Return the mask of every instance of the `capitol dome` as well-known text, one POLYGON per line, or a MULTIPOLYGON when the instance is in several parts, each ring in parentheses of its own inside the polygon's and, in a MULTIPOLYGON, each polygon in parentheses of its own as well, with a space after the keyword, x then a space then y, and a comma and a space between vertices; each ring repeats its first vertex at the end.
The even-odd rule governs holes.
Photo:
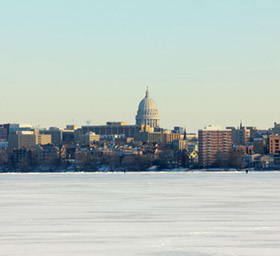
POLYGON ((151 127, 159 127, 160 125, 160 119, 158 109, 156 104, 154 100, 150 98, 148 88, 147 88, 145 97, 141 101, 139 104, 139 105, 136 117, 136 125, 140 126, 143 125, 148 125, 151 127))

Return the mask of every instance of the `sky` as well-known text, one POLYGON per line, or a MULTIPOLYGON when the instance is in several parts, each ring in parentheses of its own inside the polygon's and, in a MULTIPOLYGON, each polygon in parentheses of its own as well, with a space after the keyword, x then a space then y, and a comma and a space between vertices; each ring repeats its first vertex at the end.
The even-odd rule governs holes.
POLYGON ((242 119, 244 125, 266 128, 273 126, 274 121, 280 122, 279 98, 280 92, 280 32, 280 1, 276 0, 145 0, 138 1, 124 0, 119 1, 111 0, 50 0, 46 1, 30 0, 1 1, 0 20, 0 121, 30 123, 38 127, 58 126, 62 127, 73 122, 78 125, 85 125, 87 121, 94 125, 103 124, 107 121, 123 121, 134 123, 139 101, 144 97, 146 85, 150 86, 150 94, 159 107, 162 127, 185 126, 188 131, 195 131, 210 124, 224 126, 237 126, 242 119))

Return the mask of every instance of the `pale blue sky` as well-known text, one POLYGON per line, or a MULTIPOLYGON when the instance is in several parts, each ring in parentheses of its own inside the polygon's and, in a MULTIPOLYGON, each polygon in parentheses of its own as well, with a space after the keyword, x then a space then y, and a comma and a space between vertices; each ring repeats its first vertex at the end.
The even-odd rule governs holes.
POLYGON ((20 121, 42 126, 56 125, 63 126, 74 119, 78 125, 85 124, 85 120, 91 120, 92 124, 101 124, 107 121, 121 120, 133 123, 139 101, 143 97, 147 83, 151 88, 151 94, 158 104, 160 110, 162 126, 169 128, 175 125, 187 126, 191 132, 208 124, 237 125, 240 119, 247 125, 262 127, 272 126, 274 121, 280 121, 280 75, 279 71, 280 65, 280 1, 276 0, 169 0, 114 1, 74 0, 50 0, 46 1, 30 0, 1 1, 0 18, 0 84, 1 88, 0 109, 0 121, 13 122, 20 121))

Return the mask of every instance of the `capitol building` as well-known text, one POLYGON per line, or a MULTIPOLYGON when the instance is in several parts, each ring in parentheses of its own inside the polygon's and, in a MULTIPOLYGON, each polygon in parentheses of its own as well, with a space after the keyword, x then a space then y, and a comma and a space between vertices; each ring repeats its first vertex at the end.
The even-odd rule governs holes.
POLYGON ((155 127, 160 127, 160 118, 158 109, 156 104, 154 100, 151 98, 150 97, 148 88, 147 88, 145 96, 141 101, 139 104, 137 113, 136 118, 136 124, 137 126, 141 126, 143 125, 152 127, 157 128, 155 127))

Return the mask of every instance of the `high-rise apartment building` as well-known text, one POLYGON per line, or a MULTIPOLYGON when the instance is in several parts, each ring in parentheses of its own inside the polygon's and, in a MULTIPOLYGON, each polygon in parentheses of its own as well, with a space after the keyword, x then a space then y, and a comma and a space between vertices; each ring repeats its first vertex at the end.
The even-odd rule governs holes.
POLYGON ((232 150, 232 131, 229 129, 222 129, 217 127, 209 126, 202 130, 199 130, 198 135, 199 158, 199 162, 200 166, 205 167, 209 166, 222 165, 227 163, 229 159, 230 154, 232 150))
POLYGON ((280 135, 272 135, 270 136, 269 137, 269 154, 274 155, 276 155, 280 154, 280 135))

